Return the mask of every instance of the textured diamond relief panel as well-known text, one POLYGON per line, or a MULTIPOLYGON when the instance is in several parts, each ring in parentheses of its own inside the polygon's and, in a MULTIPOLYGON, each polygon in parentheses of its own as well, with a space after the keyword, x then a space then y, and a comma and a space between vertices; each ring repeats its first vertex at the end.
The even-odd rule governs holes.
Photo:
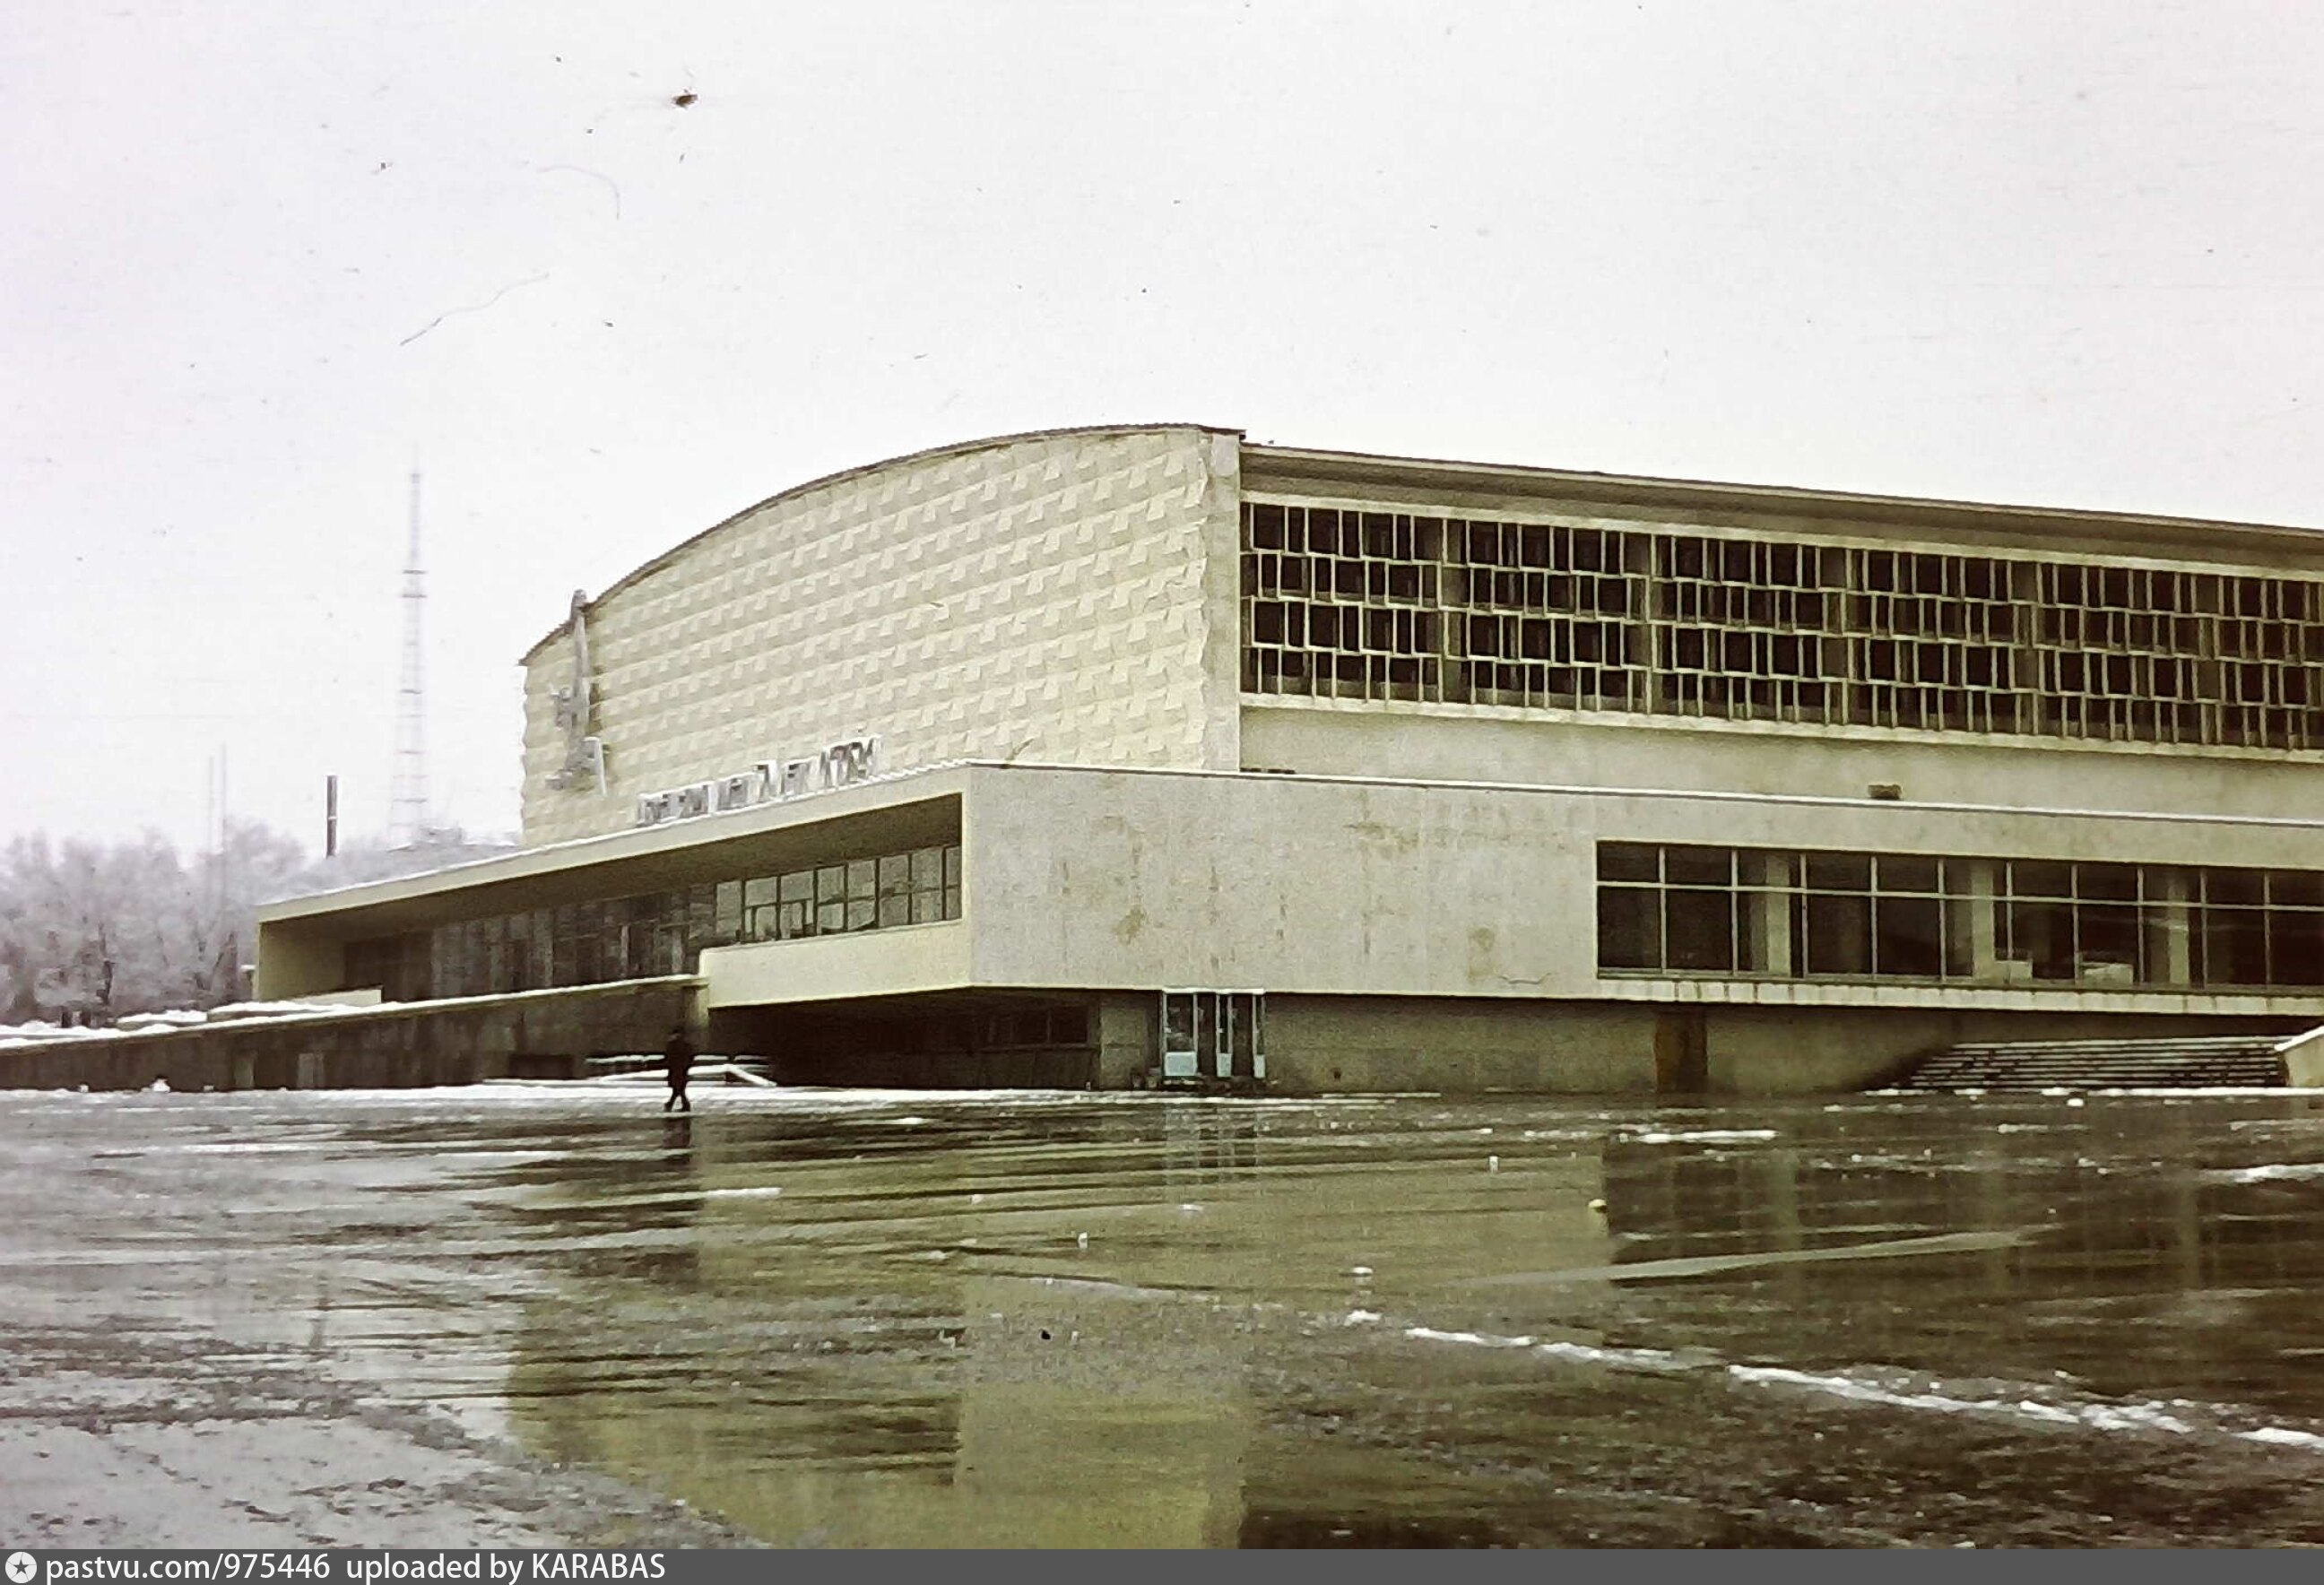
POLYGON ((607 746, 610 794, 552 790, 546 780, 566 758, 551 692, 571 678, 570 644, 552 642, 527 669, 524 829, 531 844, 627 828, 636 795, 705 779, 860 733, 879 733, 888 769, 975 756, 1139 766, 1203 767, 1208 712, 1238 708, 1233 692, 1206 686, 1205 547, 1237 513, 1232 471, 1213 476, 1211 435, 1179 429, 1036 438, 892 465, 768 504, 727 525, 591 609, 589 635, 595 682, 595 730, 607 746))

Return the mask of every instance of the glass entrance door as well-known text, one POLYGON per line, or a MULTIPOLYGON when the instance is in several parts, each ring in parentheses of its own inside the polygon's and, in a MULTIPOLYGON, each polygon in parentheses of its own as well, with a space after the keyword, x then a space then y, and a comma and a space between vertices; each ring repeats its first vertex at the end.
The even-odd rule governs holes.
POLYGON ((1264 991, 1187 989, 1161 991, 1160 1030, 1161 1076, 1166 1080, 1256 1083, 1266 1078, 1264 991))

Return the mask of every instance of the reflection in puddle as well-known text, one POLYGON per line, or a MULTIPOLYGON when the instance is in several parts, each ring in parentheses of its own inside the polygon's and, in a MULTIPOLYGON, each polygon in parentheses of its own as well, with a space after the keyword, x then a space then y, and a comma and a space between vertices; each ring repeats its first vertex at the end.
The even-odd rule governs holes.
MULTIPOLYGON (((1542 1101, 1187 1101, 1143 1097, 714 1092, 692 1117, 657 1118, 638 1099, 541 1092, 195 1099, 112 1116, 106 1171, 187 1173, 243 1204, 235 1260, 268 1262, 281 1328, 383 1392, 468 1399, 547 1458, 604 1468, 781 1544, 845 1545, 1422 1545, 2324 1541, 2324 1114, 2314 1097, 2025 1099, 1738 1102, 1717 1110, 1542 1101), (333 1232, 329 1258, 283 1236, 276 1212, 321 1205, 333 1232)), ((126 1229, 11 1256, 129 1261, 155 1240, 126 1229)))

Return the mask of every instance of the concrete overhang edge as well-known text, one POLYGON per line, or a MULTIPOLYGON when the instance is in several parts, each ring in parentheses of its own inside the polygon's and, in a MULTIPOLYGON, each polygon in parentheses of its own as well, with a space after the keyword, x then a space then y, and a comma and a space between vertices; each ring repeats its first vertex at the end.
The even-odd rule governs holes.
POLYGON ((948 761, 869 779, 846 788, 734 811, 552 843, 421 872, 280 899, 260 906, 256 918, 261 925, 330 914, 500 882, 530 879, 608 862, 733 841, 901 804, 923 802, 964 791, 970 761, 948 761))
POLYGON ((1930 800, 1876 800, 1859 797, 1396 777, 1223 770, 1204 768, 1097 765, 1053 762, 965 760, 957 763, 969 771, 1118 775, 1228 781, 1260 786, 1335 785, 1493 792, 1554 797, 1710 803, 1727 806, 1863 809, 1963 815, 2048 816, 2309 831, 2324 829, 2324 820, 2196 812, 2159 812, 2056 806, 1993 805, 1930 800))

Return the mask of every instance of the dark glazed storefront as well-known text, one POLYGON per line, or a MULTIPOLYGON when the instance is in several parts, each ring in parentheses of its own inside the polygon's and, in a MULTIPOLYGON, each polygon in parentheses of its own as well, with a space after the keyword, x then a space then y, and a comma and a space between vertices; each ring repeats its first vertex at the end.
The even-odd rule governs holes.
POLYGON ((484 995, 696 972, 705 948, 770 941, 797 940, 959 919, 962 914, 961 849, 956 843, 828 862, 687 888, 576 902, 439 926, 429 931, 352 941, 346 946, 347 988, 377 985, 389 1001, 484 995))

